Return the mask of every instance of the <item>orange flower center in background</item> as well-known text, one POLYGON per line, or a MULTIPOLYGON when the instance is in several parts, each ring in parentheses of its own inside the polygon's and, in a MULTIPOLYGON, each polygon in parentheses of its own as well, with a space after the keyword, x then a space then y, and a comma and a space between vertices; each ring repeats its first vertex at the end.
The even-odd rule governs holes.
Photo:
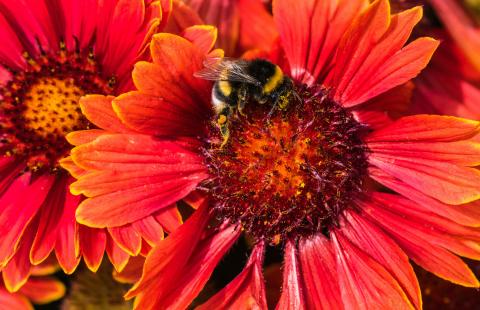
POLYGON ((68 52, 62 45, 60 51, 54 54, 43 53, 35 58, 27 54, 23 55, 27 64, 23 70, 11 70, 12 77, 5 87, 0 89, 0 154, 15 157, 26 162, 26 169, 32 171, 47 171, 54 172, 58 170, 58 160, 67 155, 70 147, 64 136, 72 131, 86 129, 91 125, 82 114, 79 105, 79 100, 81 96, 89 93, 108 94, 112 93, 112 82, 105 79, 100 75, 101 71, 91 52, 87 51, 68 52))
MULTIPOLYGON (((214 200, 215 210, 219 218, 242 224, 242 227, 256 237, 273 241, 298 235, 310 235, 319 231, 328 231, 329 227, 336 224, 340 214, 362 190, 367 166, 367 149, 361 138, 365 128, 358 123, 350 113, 328 98, 323 88, 299 91, 302 103, 292 100, 285 111, 275 110, 271 113, 273 102, 262 105, 250 101, 245 109, 246 116, 236 115, 230 118, 230 138, 224 148, 213 145, 205 148, 207 162, 212 178, 205 184, 214 200)), ((211 135, 218 139, 218 128, 211 128, 211 135)))
POLYGON ((52 135, 63 137, 68 133, 80 127, 85 127, 86 123, 78 104, 80 98, 84 93, 83 89, 77 86, 73 77, 62 79, 51 77, 38 79, 36 84, 31 86, 31 88, 26 92, 25 96, 23 116, 25 123, 25 127, 30 128, 38 134, 46 138, 52 135))

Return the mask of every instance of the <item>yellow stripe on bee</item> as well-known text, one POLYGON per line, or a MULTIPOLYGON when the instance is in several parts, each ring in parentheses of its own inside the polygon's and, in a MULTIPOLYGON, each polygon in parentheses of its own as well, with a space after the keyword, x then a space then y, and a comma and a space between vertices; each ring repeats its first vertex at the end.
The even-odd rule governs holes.
POLYGON ((264 85, 263 92, 265 94, 271 93, 283 80, 283 73, 280 67, 276 65, 274 74, 270 77, 266 84, 264 85))
POLYGON ((218 81, 219 88, 222 94, 227 97, 230 96, 231 92, 232 92, 232 88, 229 82, 227 81, 218 81))

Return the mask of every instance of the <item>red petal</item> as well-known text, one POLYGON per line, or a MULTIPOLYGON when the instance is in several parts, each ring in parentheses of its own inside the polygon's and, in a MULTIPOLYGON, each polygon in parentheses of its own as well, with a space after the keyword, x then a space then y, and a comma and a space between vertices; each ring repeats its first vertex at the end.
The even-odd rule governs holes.
POLYGON ((160 97, 167 101, 179 106, 190 106, 196 111, 198 111, 198 118, 208 118, 211 112, 211 105, 210 101, 211 93, 211 82, 196 78, 192 75, 202 68, 205 55, 193 44, 184 38, 170 34, 162 33, 154 36, 151 45, 151 52, 154 63, 140 62, 136 64, 132 74, 135 85, 138 90, 146 94, 160 97))
POLYGON ((15 310, 32 310, 34 309, 27 298, 21 294, 17 293, 11 293, 1 287, 0 288, 0 307, 3 309, 10 310, 8 309, 15 310))
POLYGON ((265 292, 264 281, 262 273, 262 267, 264 252, 264 245, 261 241, 253 250, 248 263, 242 272, 231 282, 223 289, 197 308, 198 310, 217 309, 268 309, 266 301, 265 292))
MULTIPOLYGON (((186 149, 179 143, 172 142, 167 140, 161 140, 151 136, 135 134, 109 134, 100 137, 91 143, 75 147, 72 151, 72 158, 75 163, 81 167, 88 170, 100 170, 128 172, 137 172, 140 174, 139 170, 149 171, 153 170, 164 171, 166 165, 180 169, 181 166, 186 166, 193 170, 203 163, 202 157, 186 149)), ((179 171, 185 171, 184 168, 179 171)))
POLYGON ((414 90, 414 84, 410 82, 405 84, 404 84, 373 98, 364 104, 356 107, 352 112, 360 123, 363 123, 376 130, 386 126, 392 123, 392 121, 407 113, 411 103, 413 88, 414 90))
POLYGON ((3 194, 0 198, 0 266, 5 265, 19 245, 19 242, 27 226, 35 216, 53 184, 54 178, 47 175, 40 177, 31 184, 31 173, 26 173, 17 178, 3 194))
POLYGON ((32 278, 20 289, 20 293, 28 297, 28 299, 37 304, 47 304, 60 299, 65 295, 66 289, 64 284, 58 280, 54 278, 42 277, 44 278, 32 278))
POLYGON ((407 297, 395 279, 377 262, 364 252, 355 246, 339 233, 332 232, 331 235, 335 256, 337 260, 337 274, 342 295, 343 304, 346 309, 369 309, 376 306, 380 309, 411 309, 412 306, 407 297))
POLYGON ((397 245, 378 228, 373 225, 368 221, 364 219, 355 212, 348 212, 345 217, 347 224, 341 228, 338 233, 340 233, 347 238, 355 245, 369 255, 385 268, 398 282, 409 298, 410 302, 418 309, 422 309, 422 302, 420 288, 415 274, 407 256, 397 245))
POLYGON ((84 168, 107 170, 103 172, 87 174, 71 186, 71 190, 77 194, 82 193, 93 198, 85 200, 77 209, 77 221, 95 227, 120 226, 139 220, 161 209, 166 207, 188 195, 207 175, 201 158, 175 143, 158 140, 148 136, 132 135, 108 135, 97 139, 92 143, 75 148, 72 152, 72 156, 75 162, 84 168))
POLYGON ((133 131, 129 129, 122 123, 113 110, 112 105, 113 96, 88 95, 81 98, 79 103, 83 113, 92 123, 101 128, 109 131, 123 133, 128 133, 133 131))
POLYGON ((106 243, 106 233, 104 229, 97 229, 88 227, 83 225, 79 225, 79 236, 80 248, 85 262, 87 266, 91 271, 96 272, 100 266, 105 251, 106 243))
POLYGON ((135 230, 131 224, 122 226, 110 228, 108 230, 113 240, 127 253, 132 256, 137 256, 140 252, 142 244, 142 239, 140 234, 135 230))
POLYGON ((60 227, 61 221, 59 221, 64 212, 65 198, 65 194, 68 190, 67 179, 64 177, 57 177, 57 179, 53 185, 41 208, 38 215, 41 220, 39 223, 38 229, 30 253, 30 259, 33 265, 37 265, 47 258, 54 248, 60 227))
POLYGON ((256 0, 238 0, 238 11, 240 19, 240 30, 241 36, 239 37, 241 49, 243 51, 254 49, 265 50, 270 50, 271 47, 278 38, 279 35, 272 16, 266 8, 265 2, 256 0))
POLYGON ((81 130, 72 132, 67 135, 66 138, 71 145, 77 146, 83 144, 92 142, 98 137, 101 135, 107 133, 103 130, 99 129, 92 129, 88 130, 81 130))
POLYGON ((187 28, 183 30, 182 36, 190 41, 194 44, 200 49, 202 53, 207 54, 212 50, 215 44, 217 38, 217 34, 218 34, 217 30, 214 26, 208 25, 196 25, 187 28))
POLYGON ((418 203, 418 207, 423 209, 426 212, 431 212, 435 214, 452 220, 462 225, 476 227, 480 226, 480 202, 476 201, 462 206, 454 206, 443 203, 424 194, 415 188, 397 179, 392 177, 378 169, 373 167, 369 169, 369 175, 378 182, 404 196, 418 203))
POLYGON ((60 221, 60 226, 59 230, 63 233, 58 234, 55 246, 55 253, 58 260, 59 264, 65 273, 70 274, 75 270, 78 265, 80 260, 79 255, 78 224, 77 226, 75 219, 75 211, 81 199, 79 196, 73 196, 67 190, 66 194, 65 203, 63 214, 59 221, 60 221))
POLYGON ((154 213, 154 216, 157 222, 161 224, 163 229, 164 229, 169 233, 170 233, 176 230, 182 223, 182 218, 180 213, 175 205, 172 205, 154 213))
POLYGON ((135 257, 131 257, 124 269, 120 272, 114 270, 113 275, 114 279, 121 283, 127 283, 131 284, 137 282, 141 277, 145 260, 145 258, 141 256, 137 256, 135 257))
POLYGON ((206 236, 203 240, 199 240, 210 217, 205 204, 183 225, 149 253, 141 280, 127 293, 126 297, 130 298, 138 294, 138 308, 154 309, 159 307, 186 308, 199 293, 207 281, 219 261, 240 235, 240 230, 233 226, 225 226, 217 232, 213 232, 206 236))
POLYGON ((74 163, 72 157, 71 159, 71 155, 60 160, 59 162, 62 167, 63 168, 67 170, 74 178, 79 178, 86 173, 86 170, 83 169, 79 167, 74 163))
POLYGON ((395 216, 390 212, 383 211, 383 207, 370 202, 368 203, 361 203, 362 209, 372 217, 376 224, 384 229, 394 239, 410 258, 423 268, 443 278, 458 284, 466 286, 478 287, 480 284, 466 264, 459 258, 440 246, 433 244, 429 241, 430 237, 418 236, 411 228, 411 224, 409 221, 405 222, 400 216, 395 216))
POLYGON ((278 0, 273 2, 273 13, 276 24, 279 31, 282 44, 289 61, 291 69, 291 75, 298 81, 311 84, 319 79, 323 80, 332 66, 333 60, 339 41, 356 16, 361 12, 367 1, 359 0, 347 0, 339 1, 329 0, 325 1, 321 0, 310 1, 278 0))
POLYGON ((477 71, 480 69, 480 61, 478 57, 478 54, 480 50, 480 32, 477 25, 467 13, 463 11, 461 5, 458 1, 450 0, 431 0, 430 3, 433 7, 443 23, 445 24, 446 28, 454 39, 457 45, 468 58, 477 71))
POLYGON ((362 88, 357 88, 355 93, 348 99, 342 99, 348 102, 345 106, 350 106, 364 102, 397 86, 407 82, 414 78, 426 67, 439 44, 439 41, 429 38, 419 38, 397 52, 387 61, 383 63, 378 68, 374 78, 369 79, 362 88))
POLYGON ((297 310, 308 309, 304 299, 304 292, 305 288, 303 283, 303 279, 300 268, 300 264, 296 247, 292 241, 287 241, 285 249, 283 278, 282 293, 279 301, 277 305, 277 309, 282 310, 286 309, 297 310))
POLYGON ((197 12, 187 5, 182 1, 173 1, 172 15, 170 17, 165 28, 165 32, 179 34, 186 28, 195 25, 201 25, 205 24, 200 17, 197 12))
POLYGON ((126 76, 130 73, 132 64, 136 61, 139 55, 149 40, 149 36, 153 34, 158 27, 160 21, 156 19, 160 14, 158 2, 154 1, 152 5, 155 12, 149 12, 144 0, 119 0, 113 2, 113 7, 104 12, 100 11, 97 16, 98 22, 97 29, 108 29, 108 31, 96 31, 95 48, 96 54, 101 55, 103 60, 102 67, 105 75, 110 76, 114 75, 120 77, 126 76), (147 21, 145 18, 151 18, 147 21))
POLYGON ((184 267, 200 239, 207 223, 210 218, 207 208, 208 208, 205 202, 187 221, 170 235, 156 247, 152 251, 148 256, 142 277, 138 283, 131 289, 127 295, 129 297, 135 296, 141 291, 151 286, 156 284, 156 276, 163 274, 167 279, 172 278, 175 272, 184 267), (176 266, 176 268, 169 267, 176 266))
POLYGON ((336 63, 328 84, 335 88, 335 99, 347 107, 354 106, 406 82, 414 77, 426 66, 438 44, 434 39, 422 38, 402 49, 416 23, 422 18, 421 8, 415 8, 390 17, 390 7, 388 1, 382 0, 373 2, 368 9, 352 24, 340 43, 336 57, 336 63), (403 63, 404 59, 409 63, 403 63))
POLYGON ((446 142, 411 142, 407 141, 389 142, 376 142, 368 143, 368 148, 373 152, 388 157, 393 157, 395 156, 400 159, 422 158, 428 160, 435 160, 441 162, 447 162, 462 166, 475 166, 480 165, 480 143, 466 140, 460 140, 462 141, 446 142))
POLYGON ((30 249, 32 245, 39 222, 39 218, 37 216, 28 226, 24 233, 20 244, 15 254, 8 263, 2 270, 2 274, 5 286, 9 292, 15 292, 21 288, 26 282, 30 275, 32 266, 29 257, 30 249))
POLYGON ((205 130, 204 122, 198 117, 201 112, 192 105, 187 102, 177 100, 169 102, 162 98, 157 96, 153 96, 137 92, 131 92, 118 96, 113 102, 114 108, 120 119, 131 128, 139 132, 159 136, 169 136, 173 137, 180 136, 191 136, 196 137, 205 130))
POLYGON ((302 273, 305 283, 306 290, 304 291, 306 300, 308 301, 308 309, 344 309, 338 281, 336 261, 331 242, 325 238, 322 234, 318 234, 310 238, 300 240, 299 247, 299 251, 302 273))
POLYGON ((388 126, 379 130, 372 132, 367 138, 367 142, 386 142, 390 141, 395 142, 402 141, 446 142, 451 142, 470 138, 475 135, 480 131, 480 122, 459 118, 447 116, 425 115, 416 115, 402 118, 388 126))
POLYGON ((429 240, 430 243, 441 246, 450 251, 456 254, 474 259, 480 259, 480 230, 476 228, 466 227, 455 223, 448 219, 437 216, 430 212, 426 212, 415 203, 400 196, 380 193, 374 193, 373 196, 376 201, 382 205, 383 210, 391 212, 397 215, 401 214, 401 219, 398 220, 399 224, 410 226, 410 230, 418 236, 429 240))
POLYGON ((227 55, 234 55, 239 35, 239 5, 237 0, 190 0, 186 1, 195 12, 198 12, 199 16, 205 21, 204 24, 208 24, 216 26, 219 30, 219 36, 217 44, 220 48, 224 49, 227 55))
POLYGON ((382 154, 371 153, 369 157, 369 163, 381 169, 385 172, 394 177, 420 190, 425 194, 448 204, 458 205, 470 202, 480 198, 480 171, 474 168, 460 166, 436 160, 427 160, 416 157, 406 158, 398 158, 393 155, 389 156, 382 154))
POLYGON ((112 238, 107 236, 107 240, 106 249, 109 259, 117 272, 121 272, 125 267, 129 261, 130 255, 123 250, 114 242, 112 238))
POLYGON ((164 238, 164 233, 163 229, 162 224, 157 221, 154 216, 149 216, 139 221, 137 221, 132 224, 134 228, 150 245, 154 246, 159 244, 164 238))

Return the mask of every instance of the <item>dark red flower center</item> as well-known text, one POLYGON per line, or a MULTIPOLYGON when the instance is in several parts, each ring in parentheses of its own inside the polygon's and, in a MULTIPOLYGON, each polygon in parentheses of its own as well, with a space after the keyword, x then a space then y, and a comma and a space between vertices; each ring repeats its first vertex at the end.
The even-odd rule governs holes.
POLYGON ((0 89, 0 152, 8 156, 13 156, 23 159, 27 162, 27 169, 32 171, 47 170, 54 171, 58 169, 58 160, 66 155, 70 147, 64 136, 72 131, 89 128, 89 122, 82 114, 78 103, 81 96, 90 93, 97 93, 104 94, 111 93, 112 88, 111 81, 107 81, 99 75, 100 69, 91 52, 69 52, 63 47, 57 54, 43 54, 35 58, 27 54, 24 55, 27 65, 23 70, 11 70, 12 78, 7 85, 0 89))
MULTIPOLYGON (((229 220, 235 223, 241 223, 243 228, 258 238, 274 241, 288 237, 300 235, 306 236, 320 231, 324 232, 337 223, 340 213, 352 204, 352 199, 362 191, 362 185, 367 169, 367 149, 361 138, 365 127, 358 123, 349 112, 330 99, 322 87, 299 90, 300 101, 292 99, 286 111, 272 110, 272 104, 261 105, 255 102, 250 102, 245 109, 246 116, 236 115, 230 118, 230 139, 222 150, 216 143, 205 149, 208 167, 212 176, 207 185, 213 199, 216 212, 220 218, 229 220)), ((217 128, 212 127, 211 132, 212 139, 219 138, 217 128)))

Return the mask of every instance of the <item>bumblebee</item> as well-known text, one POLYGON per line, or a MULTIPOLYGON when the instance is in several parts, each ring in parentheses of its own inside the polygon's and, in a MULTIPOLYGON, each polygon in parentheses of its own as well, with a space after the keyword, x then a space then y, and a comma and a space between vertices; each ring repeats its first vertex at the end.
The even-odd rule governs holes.
POLYGON ((290 100, 292 95, 298 97, 295 93, 292 80, 288 77, 284 75, 280 67, 266 60, 260 59, 248 60, 244 60, 224 58, 214 58, 212 59, 207 59, 204 63, 205 68, 193 75, 199 78, 215 81, 212 91, 212 102, 217 118, 216 123, 220 130, 223 140, 221 148, 228 142, 229 134, 229 117, 237 111, 243 115, 243 110, 247 101, 257 101, 259 104, 272 103, 272 111, 276 108, 282 110, 286 109, 290 100))

